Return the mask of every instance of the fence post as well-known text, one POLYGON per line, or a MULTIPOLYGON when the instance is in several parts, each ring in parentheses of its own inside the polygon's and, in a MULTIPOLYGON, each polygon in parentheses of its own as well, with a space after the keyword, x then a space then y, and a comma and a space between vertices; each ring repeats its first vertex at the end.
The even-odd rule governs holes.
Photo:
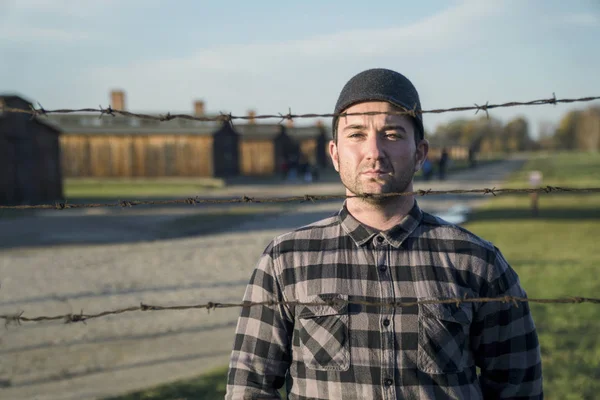
MULTIPOLYGON (((542 173, 539 171, 531 171, 529 175, 529 183, 532 188, 540 188, 542 181, 542 173)), ((538 192, 534 192, 530 194, 531 196, 531 200, 532 216, 537 217, 539 213, 539 207, 538 192)))

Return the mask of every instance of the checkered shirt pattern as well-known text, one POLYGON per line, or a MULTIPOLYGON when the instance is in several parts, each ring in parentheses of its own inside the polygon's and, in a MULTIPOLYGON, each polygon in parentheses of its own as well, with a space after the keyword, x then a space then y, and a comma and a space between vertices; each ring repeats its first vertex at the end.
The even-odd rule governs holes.
POLYGON ((226 399, 277 399, 279 388, 285 387, 289 399, 543 399, 541 357, 537 334, 528 303, 514 304, 499 302, 447 304, 423 304, 407 307, 395 307, 352 304, 352 301, 381 302, 404 302, 444 298, 515 296, 527 297, 517 275, 496 247, 465 229, 422 211, 417 203, 399 225, 385 232, 376 232, 363 225, 350 214, 344 202, 340 210, 331 216, 277 237, 265 248, 253 272, 244 295, 244 302, 309 302, 317 305, 276 305, 243 307, 238 321, 228 375, 226 399))

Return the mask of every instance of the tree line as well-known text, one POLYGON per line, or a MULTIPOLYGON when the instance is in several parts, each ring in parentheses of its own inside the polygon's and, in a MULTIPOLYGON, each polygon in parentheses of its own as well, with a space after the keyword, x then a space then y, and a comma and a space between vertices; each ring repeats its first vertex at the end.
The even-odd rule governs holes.
POLYGON ((450 146, 457 145, 467 147, 476 153, 487 153, 547 150, 565 150, 600 151, 600 106, 591 106, 584 109, 574 110, 565 114, 555 126, 547 123, 541 124, 537 139, 532 139, 530 123, 522 116, 517 117, 504 124, 498 118, 483 116, 476 118, 459 118, 437 126, 433 133, 428 133, 431 143, 437 143, 441 146, 450 146))

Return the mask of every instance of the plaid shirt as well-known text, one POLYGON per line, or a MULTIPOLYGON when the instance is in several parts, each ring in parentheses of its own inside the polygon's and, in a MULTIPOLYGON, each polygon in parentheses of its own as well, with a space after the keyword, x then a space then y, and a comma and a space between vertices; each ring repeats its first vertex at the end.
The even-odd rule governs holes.
POLYGON ((422 211, 417 204, 399 225, 383 233, 372 231, 350 215, 345 203, 335 215, 275 238, 264 251, 252 275, 244 296, 246 302, 278 301, 323 302, 322 306, 278 305, 243 307, 239 318, 229 368, 226 399, 279 398, 277 389, 285 385, 290 399, 542 399, 542 375, 539 342, 528 303, 513 304, 499 302, 447 304, 421 304, 409 307, 387 307, 327 301, 331 299, 374 302, 399 302, 441 298, 526 296, 517 275, 494 245, 457 226, 422 211))

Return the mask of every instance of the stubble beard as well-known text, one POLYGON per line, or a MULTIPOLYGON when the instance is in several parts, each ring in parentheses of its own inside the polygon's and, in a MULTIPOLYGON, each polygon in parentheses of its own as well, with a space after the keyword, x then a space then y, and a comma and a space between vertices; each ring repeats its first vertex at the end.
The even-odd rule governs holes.
MULTIPOLYGON (((392 175, 386 178, 376 178, 365 180, 364 176, 358 171, 353 175, 341 169, 340 176, 343 185, 353 194, 359 196, 370 194, 371 196, 365 197, 359 200, 372 206, 381 207, 389 205, 398 202, 400 196, 379 196, 380 194, 397 193, 406 192, 412 182, 415 171, 415 166, 411 165, 409 170, 398 171, 394 171, 392 175), (378 182, 381 188, 376 192, 370 192, 365 190, 365 186, 371 182, 378 182)), ((343 166, 340 159, 340 168, 343 166)))

